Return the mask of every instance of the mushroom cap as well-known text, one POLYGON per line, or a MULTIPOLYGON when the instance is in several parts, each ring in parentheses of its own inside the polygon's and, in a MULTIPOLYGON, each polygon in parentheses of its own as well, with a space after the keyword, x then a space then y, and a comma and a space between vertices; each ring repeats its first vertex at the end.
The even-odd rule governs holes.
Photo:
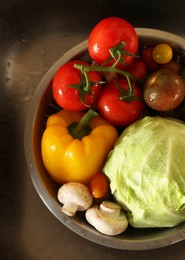
POLYGON ((92 205, 93 199, 92 195, 91 195, 89 190, 88 187, 83 184, 75 182, 68 182, 70 183, 66 183, 59 188, 57 196, 59 201, 63 204, 62 211, 66 214, 70 216, 74 216, 77 210, 78 211, 83 211, 87 209, 92 205))
POLYGON ((100 232, 106 235, 111 235, 109 236, 117 235, 121 233, 127 228, 128 224, 128 220, 126 214, 122 211, 120 211, 120 206, 117 204, 112 202, 108 202, 107 201, 106 206, 104 205, 103 207, 96 205, 91 207, 86 211, 86 215, 85 215, 88 222, 93 226, 100 232), (109 204, 110 203, 110 215, 109 213, 109 209, 107 209, 109 204), (114 208, 115 205, 115 212, 113 212, 114 208), (105 206, 105 213, 104 210, 104 206, 105 206))

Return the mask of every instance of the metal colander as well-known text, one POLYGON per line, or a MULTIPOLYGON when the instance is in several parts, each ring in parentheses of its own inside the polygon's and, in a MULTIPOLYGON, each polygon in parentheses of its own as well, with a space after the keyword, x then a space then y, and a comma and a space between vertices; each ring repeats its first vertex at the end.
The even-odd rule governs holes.
MULTIPOLYGON (((91 241, 108 247, 120 249, 135 250, 142 250, 163 247, 185 239, 185 222, 173 228, 157 229, 137 229, 130 227, 123 233, 114 237, 105 236, 97 231, 87 223, 84 217, 84 213, 78 213, 75 217, 71 218, 63 214, 60 209, 61 207, 57 200, 58 185, 50 178, 46 171, 42 162, 40 146, 41 138, 45 125, 46 120, 49 115, 55 112, 59 109, 53 99, 51 87, 52 79, 54 75, 62 64, 72 59, 89 60, 87 49, 87 41, 84 41, 69 51, 56 62, 45 75, 41 81, 34 94, 29 106, 26 123, 24 141, 25 139, 25 152, 27 164, 35 187, 42 200, 51 212, 65 225, 79 235, 91 241)), ((174 59, 181 63, 185 63, 185 39, 170 33, 158 30, 150 29, 136 28, 139 39, 139 51, 146 47, 154 46, 159 43, 169 43, 172 47, 174 51, 174 59)))

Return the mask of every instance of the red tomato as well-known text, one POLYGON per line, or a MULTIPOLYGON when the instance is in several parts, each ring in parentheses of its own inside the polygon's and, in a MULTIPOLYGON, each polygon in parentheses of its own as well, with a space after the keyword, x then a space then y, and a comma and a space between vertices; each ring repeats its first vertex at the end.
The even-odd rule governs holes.
POLYGON ((147 69, 145 63, 141 60, 137 60, 131 64, 128 69, 129 72, 133 75, 139 80, 145 79, 144 78, 146 75, 147 69))
POLYGON ((153 58, 153 48, 147 48, 145 49, 144 49, 141 55, 142 62, 143 61, 146 65, 147 69, 149 72, 153 72, 153 71, 157 70, 157 69, 159 65, 153 58))
MULTIPOLYGON (((103 19, 94 27, 89 36, 88 43, 88 50, 90 55, 94 61, 98 64, 103 64, 106 60, 110 58, 110 51, 109 53, 110 48, 117 46, 120 42, 125 43, 125 50, 130 53, 135 54, 138 48, 138 37, 135 30, 131 24, 127 21, 121 18, 115 17, 109 17, 103 19)), ((131 63, 134 57, 133 56, 123 55, 122 57, 127 65, 131 63)), ((109 65, 113 64, 116 60, 113 60, 107 64, 109 65)), ((120 62, 118 67, 125 67, 120 62)))
MULTIPOLYGON (((101 88, 101 84, 95 84, 90 88, 91 92, 92 93, 85 93, 84 100, 84 104, 82 101, 80 96, 80 92, 84 90, 80 86, 80 90, 71 86, 73 84, 79 84, 81 81, 81 71, 78 69, 74 68, 74 64, 80 64, 89 66, 91 65, 83 61, 77 60, 72 60, 62 65, 55 75, 53 79, 53 83, 52 87, 53 93, 54 98, 58 105, 64 109, 72 111, 82 111, 88 108, 86 107, 92 107, 96 100, 100 92, 101 88)), ((92 72, 88 72, 88 77, 90 82, 98 82, 102 81, 102 79, 99 73, 94 71, 90 71, 92 72)))
POLYGON ((107 178, 104 174, 100 172, 100 173, 95 174, 92 178, 90 182, 89 188, 90 192, 91 193, 93 197, 99 199, 104 197, 105 196, 109 189, 109 183, 107 178))
POLYGON ((119 84, 119 85, 124 92, 128 92, 128 84, 127 80, 123 78, 120 78, 115 80, 108 83, 102 90, 99 97, 98 102, 98 109, 100 114, 106 119, 113 124, 119 126, 127 126, 139 119, 141 115, 143 107, 144 107, 143 95, 141 90, 139 87, 135 86, 133 92, 133 96, 139 99, 133 99, 129 101, 124 100, 120 100, 120 96, 122 96, 121 92, 117 85, 115 84, 119 84))

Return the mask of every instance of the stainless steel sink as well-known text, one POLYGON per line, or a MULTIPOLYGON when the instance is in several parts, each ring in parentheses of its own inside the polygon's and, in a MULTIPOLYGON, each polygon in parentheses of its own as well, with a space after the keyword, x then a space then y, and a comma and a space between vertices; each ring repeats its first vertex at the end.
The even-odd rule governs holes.
POLYGON ((81 1, 77 2, 62 0, 45 1, 21 0, 0 0, 0 130, 1 141, 0 146, 0 203, 1 207, 0 220, 0 259, 40 259, 55 259, 67 259, 72 260, 77 258, 86 259, 107 259, 111 260, 128 259, 175 259, 180 260, 185 258, 185 241, 164 248, 152 250, 130 251, 113 249, 98 245, 83 238, 74 233, 55 218, 45 206, 37 194, 33 185, 25 163, 23 137, 27 109, 33 93, 44 74, 53 64, 57 60, 69 49, 87 38, 92 27, 102 18, 106 16, 115 15, 127 18, 135 27, 147 27, 159 29, 171 32, 185 37, 184 19, 185 7, 183 1, 134 0, 106 1, 102 0, 96 1, 81 1))

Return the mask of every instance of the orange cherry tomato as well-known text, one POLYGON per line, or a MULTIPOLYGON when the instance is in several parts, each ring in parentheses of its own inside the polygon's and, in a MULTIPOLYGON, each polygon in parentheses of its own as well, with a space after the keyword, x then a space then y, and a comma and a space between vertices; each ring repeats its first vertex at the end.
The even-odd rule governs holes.
POLYGON ((109 189, 109 183, 108 179, 104 174, 100 172, 93 176, 90 182, 89 187, 90 192, 94 198, 95 198, 99 199, 105 196, 109 189))

